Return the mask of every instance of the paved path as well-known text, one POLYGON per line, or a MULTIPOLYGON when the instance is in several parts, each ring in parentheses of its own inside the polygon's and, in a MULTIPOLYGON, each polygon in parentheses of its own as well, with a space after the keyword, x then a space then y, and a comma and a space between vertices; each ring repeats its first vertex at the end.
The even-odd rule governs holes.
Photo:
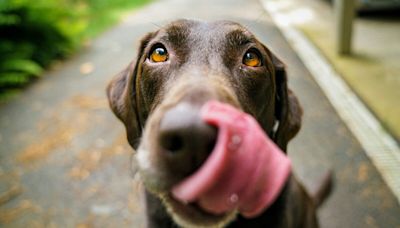
POLYGON ((299 136, 290 144, 289 150, 295 166, 295 172, 310 188, 322 171, 331 166, 335 171, 336 179, 334 192, 318 213, 323 227, 400 227, 400 207, 366 156, 363 150, 338 117, 307 71, 256 0, 201 0, 161 0, 127 17, 125 21, 93 42, 91 46, 70 60, 55 67, 40 81, 31 86, 25 93, 7 105, 0 107, 0 226, 9 227, 92 227, 141 227, 143 223, 140 196, 137 190, 141 188, 129 170, 131 149, 127 146, 122 126, 108 109, 104 91, 107 82, 135 56, 138 41, 142 35, 178 17, 195 18, 210 20, 229 19, 243 23, 287 63, 291 86, 299 97, 305 111, 303 126, 299 136))

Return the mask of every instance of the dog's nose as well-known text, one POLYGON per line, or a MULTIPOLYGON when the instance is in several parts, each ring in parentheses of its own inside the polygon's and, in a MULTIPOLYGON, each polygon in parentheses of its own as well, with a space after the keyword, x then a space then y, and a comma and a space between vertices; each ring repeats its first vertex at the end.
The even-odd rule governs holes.
POLYGON ((186 103, 182 103, 167 111, 161 120, 159 132, 159 144, 167 160, 169 168, 178 175, 188 175, 197 169, 206 159, 212 151, 215 145, 217 137, 217 129, 214 127, 203 122, 200 117, 200 109, 197 107, 186 103))

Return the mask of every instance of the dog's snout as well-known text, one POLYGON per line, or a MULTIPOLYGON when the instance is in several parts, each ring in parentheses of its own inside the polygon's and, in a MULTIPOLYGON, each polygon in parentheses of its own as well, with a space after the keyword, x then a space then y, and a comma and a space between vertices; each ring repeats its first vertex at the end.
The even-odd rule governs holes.
POLYGON ((159 138, 158 142, 161 149, 162 153, 168 153, 167 157, 174 169, 178 169, 181 174, 187 174, 193 171, 202 164, 214 148, 217 136, 217 129, 214 127, 203 122, 200 117, 199 108, 183 103, 167 111, 161 120, 159 132, 159 138))

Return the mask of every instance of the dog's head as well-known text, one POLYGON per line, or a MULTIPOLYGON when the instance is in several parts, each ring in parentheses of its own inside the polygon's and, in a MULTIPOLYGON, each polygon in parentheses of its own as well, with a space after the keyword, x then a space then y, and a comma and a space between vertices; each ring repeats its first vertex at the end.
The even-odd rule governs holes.
POLYGON ((111 108, 120 120, 125 124, 129 142, 137 151, 136 158, 142 178, 148 190, 161 197, 177 223, 193 226, 225 224, 233 215, 210 215, 194 205, 183 205, 172 199, 169 193, 172 186, 198 169, 208 156, 215 144, 217 129, 202 122, 199 113, 200 108, 208 101, 217 100, 234 106, 253 116, 266 133, 285 152, 289 140, 295 136, 300 128, 301 116, 301 109, 295 96, 288 88, 286 74, 283 63, 264 45, 258 41, 252 33, 237 23, 222 21, 210 23, 186 20, 179 20, 145 36, 142 40, 136 61, 133 62, 112 81, 107 90, 111 108))

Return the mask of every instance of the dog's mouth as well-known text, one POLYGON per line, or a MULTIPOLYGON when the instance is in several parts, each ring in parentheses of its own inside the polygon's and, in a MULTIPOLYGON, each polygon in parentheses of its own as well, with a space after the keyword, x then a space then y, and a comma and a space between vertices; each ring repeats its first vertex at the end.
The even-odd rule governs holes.
POLYGON ((227 224, 239 213, 248 218, 256 217, 272 204, 279 194, 289 176, 291 169, 291 162, 286 156, 268 137, 253 117, 229 105, 215 101, 209 101, 201 109, 200 116, 205 123, 215 126, 218 130, 216 143, 211 153, 197 171, 172 186, 169 193, 158 194, 177 223, 185 227, 208 226, 214 227, 227 224))
POLYGON ((205 104, 201 110, 201 116, 204 121, 217 127, 218 131, 217 142, 211 154, 200 168, 196 172, 171 188, 173 198, 182 203, 192 203, 192 207, 218 217, 237 211, 249 218, 257 216, 272 203, 279 193, 290 173, 290 161, 284 154, 265 134, 255 119, 249 115, 226 104, 212 101, 205 104))
POLYGON ((175 199, 171 194, 160 196, 168 212, 173 218, 176 223, 183 227, 222 227, 227 224, 234 220, 238 212, 235 210, 218 215, 210 213, 206 211, 196 202, 188 203, 184 203, 180 201, 175 199))

